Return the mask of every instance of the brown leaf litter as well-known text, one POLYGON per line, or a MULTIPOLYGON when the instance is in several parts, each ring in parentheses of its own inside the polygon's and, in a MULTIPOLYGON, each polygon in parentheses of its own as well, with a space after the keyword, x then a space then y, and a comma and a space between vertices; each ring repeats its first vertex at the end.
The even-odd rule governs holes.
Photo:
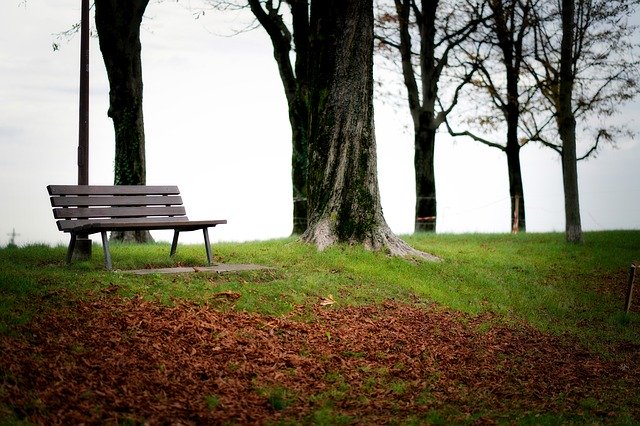
MULTIPOLYGON (((152 424, 266 424, 282 420, 313 423, 311 415, 328 406, 335 415, 348 416, 351 424, 383 424, 438 410, 451 413, 450 422, 474 418, 479 422, 494 422, 504 413, 565 413, 579 415, 589 408, 591 416, 614 416, 616 389, 640 389, 640 359, 637 347, 620 347, 627 355, 607 361, 567 338, 548 335, 527 326, 505 326, 489 314, 473 317, 432 306, 424 307, 388 302, 379 306, 335 308, 318 306, 281 318, 241 312, 220 312, 208 307, 185 303, 170 307, 142 300, 109 297, 96 301, 84 302, 58 313, 36 319, 19 330, 19 337, 0 336, 0 407, 37 424, 109 424, 125 421, 152 424)), ((623 408, 638 419, 640 406, 623 408)), ((235 299, 237 294, 219 293, 220 297, 235 299)))

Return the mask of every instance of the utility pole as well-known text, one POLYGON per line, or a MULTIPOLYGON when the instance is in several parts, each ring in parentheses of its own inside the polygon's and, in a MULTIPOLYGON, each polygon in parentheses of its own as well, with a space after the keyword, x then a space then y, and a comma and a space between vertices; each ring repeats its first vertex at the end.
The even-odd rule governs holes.
MULTIPOLYGON (((89 0, 81 0, 81 35, 80 58, 80 79, 79 102, 79 138, 77 164, 78 166, 78 185, 89 185, 89 53, 89 0)), ((73 255, 74 259, 87 259, 91 257, 91 241, 87 235, 78 235, 73 255)))

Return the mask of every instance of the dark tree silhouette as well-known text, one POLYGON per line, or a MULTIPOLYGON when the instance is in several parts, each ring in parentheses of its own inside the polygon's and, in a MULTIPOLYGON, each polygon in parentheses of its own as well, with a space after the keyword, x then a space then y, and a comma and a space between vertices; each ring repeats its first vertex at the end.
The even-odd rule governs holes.
POLYGON ((560 54, 560 67, 558 87, 557 120, 559 135, 562 142, 562 170, 565 205, 566 239, 570 242, 582 242, 582 232, 579 201, 576 143, 576 120, 572 105, 572 101, 574 81, 573 63, 575 22, 575 7, 574 0, 562 0, 561 22, 562 32, 560 54))
MULTIPOLYGON (((472 67, 465 71, 456 84, 452 97, 444 102, 439 89, 441 78, 445 69, 451 66, 452 51, 472 33, 480 22, 482 5, 473 1, 441 2, 437 0, 394 0, 394 10, 380 9, 376 23, 377 37, 380 43, 379 50, 386 59, 395 61, 399 55, 408 104, 413 122, 414 136, 414 162, 416 193, 414 232, 435 232, 437 223, 437 208, 435 162, 435 147, 437 130, 456 105, 460 91, 469 81, 476 69, 472 67), (414 44, 418 45, 417 49, 412 48, 414 44)), ((460 63, 457 68, 463 68, 460 63)))
POLYGON ((519 130, 522 112, 529 108, 533 84, 522 83, 522 76, 526 70, 524 62, 528 54, 527 36, 532 32, 532 10, 536 7, 539 0, 488 0, 490 14, 483 29, 469 46, 467 54, 470 59, 477 61, 479 79, 474 77, 473 86, 479 90, 479 96, 488 96, 488 101, 483 105, 480 97, 474 99, 476 109, 473 121, 481 127, 493 130, 499 125, 498 115, 502 117, 506 126, 506 142, 498 142, 469 130, 460 131, 454 130, 448 121, 447 126, 452 136, 467 136, 488 146, 499 149, 506 154, 509 180, 509 190, 511 201, 511 228, 515 231, 526 231, 525 203, 520 160, 520 149, 527 142, 519 137, 519 130), (488 111, 480 112, 488 107, 488 111))
POLYGON ((633 38, 636 28, 627 23, 639 3, 635 0, 557 0, 535 10, 535 50, 532 60, 528 62, 530 72, 539 88, 540 106, 529 111, 526 129, 531 140, 537 141, 554 150, 561 156, 565 205, 565 233, 568 242, 578 243, 582 241, 582 233, 579 200, 577 161, 595 156, 602 141, 614 142, 617 135, 627 133, 624 127, 606 120, 619 111, 621 106, 639 94, 640 62, 633 56, 639 47, 633 38), (595 136, 585 138, 590 142, 585 154, 578 158, 577 149, 578 141, 577 132, 578 124, 595 136))

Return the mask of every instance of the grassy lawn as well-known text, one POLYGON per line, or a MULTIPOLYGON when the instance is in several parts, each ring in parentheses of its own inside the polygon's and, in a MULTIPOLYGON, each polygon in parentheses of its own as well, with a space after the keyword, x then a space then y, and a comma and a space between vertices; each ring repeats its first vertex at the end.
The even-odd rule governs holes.
MULTIPOLYGON (((180 246, 175 260, 168 259, 169 244, 138 246, 112 244, 113 273, 103 270, 101 246, 95 245, 92 260, 64 265, 66 247, 33 246, 0 249, 0 336, 12 342, 29 342, 33 324, 55 315, 74 317, 76 307, 95 303, 106 310, 135 299, 149 309, 170 309, 187 306, 214 312, 222 317, 259 318, 260 324, 270 321, 291 321, 283 330, 312 325, 305 333, 312 337, 314 325, 329 327, 319 335, 323 345, 348 344, 333 337, 339 328, 326 314, 345 315, 344 324, 368 311, 371 318, 383 317, 387 311, 405 312, 405 307, 427 311, 441 319, 442 312, 451 313, 462 332, 486 333, 488 342, 496 330, 523 335, 549 336, 563 348, 575 344, 599 359, 633 368, 637 377, 640 360, 640 282, 630 315, 622 313, 630 263, 640 259, 640 231, 587 232, 583 246, 566 245, 563 234, 475 235, 418 235, 404 238, 411 246, 439 256, 443 261, 435 263, 409 261, 350 247, 336 247, 320 252, 293 239, 246 243, 223 243, 213 245, 216 263, 254 263, 272 267, 266 270, 223 274, 207 273, 131 275, 122 270, 204 264, 204 251, 201 245, 180 246), (385 306, 391 300, 394 304, 379 314, 371 314, 372 306, 385 306), (322 301, 335 302, 320 307, 322 301)), ((365 422, 357 407, 375 407, 374 398, 387 398, 386 417, 371 417, 372 422, 409 424, 470 423, 481 421, 528 424, 595 423, 633 424, 640 421, 640 393, 623 380, 592 397, 587 394, 565 411, 557 400, 567 393, 553 394, 554 402, 533 409, 516 398, 513 403, 493 404, 495 392, 460 391, 447 404, 438 404, 436 378, 448 372, 435 370, 431 379, 413 377, 395 364, 384 366, 385 357, 368 348, 352 346, 330 346, 360 374, 356 385, 346 370, 325 371, 321 379, 324 391, 306 394, 308 388, 293 390, 251 375, 250 394, 271 410, 267 423, 348 424, 365 422), (309 411, 303 418, 294 415, 297 404, 309 411), (431 397, 424 396, 427 382, 431 383, 431 397), (402 400, 418 401, 403 409, 402 400)), ((0 414, 8 423, 41 422, 53 413, 10 400, 10 388, 23 383, 15 372, 0 368, 0 414)), ((211 412, 224 411, 225 395, 209 394, 197 397, 211 412)), ((92 415, 100 422, 140 422, 141 416, 109 417, 106 413, 92 415)), ((423 349, 421 361, 411 358, 418 368, 426 364, 423 349)), ((70 350, 75 357, 86 350, 75 346, 70 350)), ((243 423, 241 416, 228 415, 231 422, 243 423)), ((470 386, 471 381, 456 379, 457 386, 470 386)), ((296 347, 297 356, 306 356, 306 349, 296 347)), ((327 362, 328 352, 321 353, 318 362, 327 362)), ((508 365, 518 361, 509 355, 508 365)), ((481 345, 474 335, 468 338, 481 345)))

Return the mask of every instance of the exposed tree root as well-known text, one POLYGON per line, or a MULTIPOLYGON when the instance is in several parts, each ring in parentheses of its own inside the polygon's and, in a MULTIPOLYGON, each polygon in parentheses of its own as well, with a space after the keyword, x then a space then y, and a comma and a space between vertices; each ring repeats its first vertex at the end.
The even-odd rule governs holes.
MULTIPOLYGON (((367 249, 373 251, 386 251, 391 255, 406 258, 415 258, 428 261, 440 261, 441 259, 433 255, 413 248, 393 233, 385 222, 372 230, 364 241, 346 241, 346 243, 354 245, 362 245, 367 249)), ((301 236, 301 240, 308 243, 313 244, 321 251, 330 246, 339 242, 339 239, 332 227, 330 219, 323 219, 308 227, 306 232, 301 236)))

